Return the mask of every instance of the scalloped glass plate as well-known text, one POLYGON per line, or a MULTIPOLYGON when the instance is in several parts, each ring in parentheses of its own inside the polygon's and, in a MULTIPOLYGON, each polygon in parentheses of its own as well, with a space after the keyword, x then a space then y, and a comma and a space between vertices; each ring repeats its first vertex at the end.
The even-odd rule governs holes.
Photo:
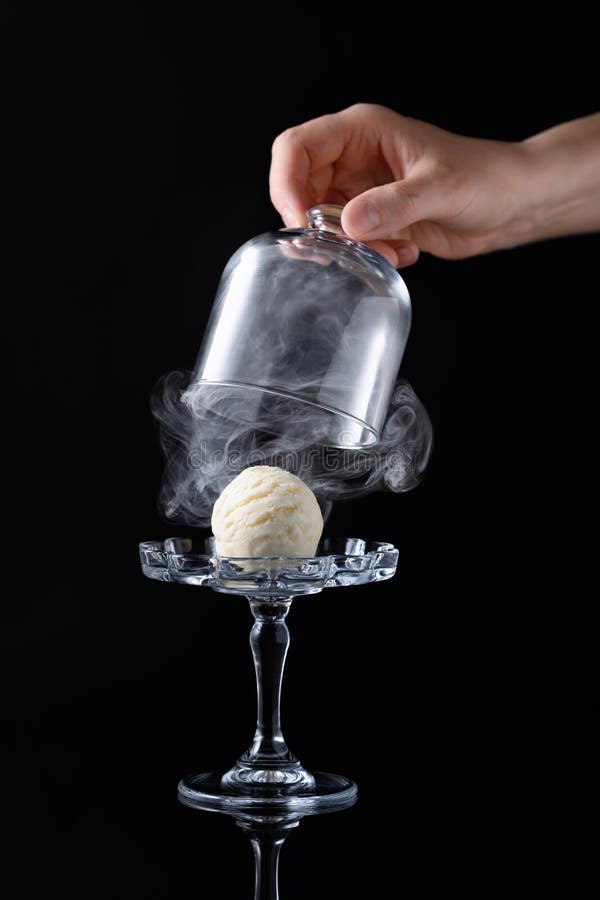
POLYGON ((325 538, 320 545, 318 556, 310 558, 263 557, 255 558, 241 558, 221 557, 215 551, 214 539, 173 537, 160 541, 147 541, 139 545, 142 570, 147 577, 157 580, 207 587, 219 592, 268 597, 293 596, 320 592, 323 588, 351 586, 390 579, 395 574, 399 552, 391 543, 353 538, 325 538))

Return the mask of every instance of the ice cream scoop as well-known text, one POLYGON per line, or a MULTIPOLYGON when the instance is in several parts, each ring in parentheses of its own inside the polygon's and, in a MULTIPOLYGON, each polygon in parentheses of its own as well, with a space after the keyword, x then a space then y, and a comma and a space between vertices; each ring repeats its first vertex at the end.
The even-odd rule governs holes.
POLYGON ((266 466, 254 466, 243 470, 221 493, 214 505, 211 523, 218 555, 230 557, 314 557, 323 527, 323 519, 319 505, 312 491, 300 478, 278 467, 266 466))

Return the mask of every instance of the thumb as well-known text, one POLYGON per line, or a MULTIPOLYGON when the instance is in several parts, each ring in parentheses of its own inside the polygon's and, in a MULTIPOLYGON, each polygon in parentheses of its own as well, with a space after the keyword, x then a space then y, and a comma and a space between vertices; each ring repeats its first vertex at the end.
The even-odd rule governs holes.
POLYGON ((361 240, 387 239, 404 236, 399 233, 417 222, 441 215, 444 192, 430 178, 419 176, 387 184, 368 190, 351 200, 344 208, 342 216, 342 227, 350 237, 361 240))

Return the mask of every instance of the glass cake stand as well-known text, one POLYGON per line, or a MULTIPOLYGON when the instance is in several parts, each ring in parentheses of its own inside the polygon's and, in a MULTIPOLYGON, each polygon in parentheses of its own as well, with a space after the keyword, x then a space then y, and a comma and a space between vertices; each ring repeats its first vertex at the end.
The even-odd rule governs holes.
POLYGON ((296 813, 302 816, 346 808, 356 798, 357 786, 345 776, 307 771, 287 746, 281 729, 280 702, 283 671, 290 638, 285 620, 295 597, 317 593, 326 588, 360 585, 390 579, 396 571, 398 551, 392 544, 355 538, 325 539, 319 547, 319 555, 312 558, 226 558, 215 553, 214 539, 170 538, 164 541, 143 542, 139 545, 142 570, 149 578, 200 587, 210 587, 215 591, 247 597, 255 622, 249 635, 256 672, 258 703, 257 727, 251 746, 225 774, 209 773, 193 774, 183 778, 178 787, 180 800, 188 806, 233 814, 271 815, 296 813))

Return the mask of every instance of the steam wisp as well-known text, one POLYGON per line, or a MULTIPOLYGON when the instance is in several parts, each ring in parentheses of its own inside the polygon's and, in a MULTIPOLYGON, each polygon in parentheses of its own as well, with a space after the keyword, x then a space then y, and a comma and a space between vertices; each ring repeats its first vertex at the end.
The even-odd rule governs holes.
POLYGON ((171 521, 204 527, 209 526, 213 506, 221 491, 240 471, 251 465, 276 465, 294 473, 304 480, 314 492, 326 518, 334 502, 363 496, 376 490, 407 491, 419 484, 427 465, 432 447, 432 429, 428 414, 408 382, 400 379, 394 389, 380 442, 372 448, 362 450, 336 449, 322 444, 323 415, 310 404, 298 404, 293 398, 250 390, 245 387, 190 384, 191 374, 185 370, 168 373, 159 381, 152 396, 152 412, 157 422, 166 463, 159 499, 161 511, 171 521))

